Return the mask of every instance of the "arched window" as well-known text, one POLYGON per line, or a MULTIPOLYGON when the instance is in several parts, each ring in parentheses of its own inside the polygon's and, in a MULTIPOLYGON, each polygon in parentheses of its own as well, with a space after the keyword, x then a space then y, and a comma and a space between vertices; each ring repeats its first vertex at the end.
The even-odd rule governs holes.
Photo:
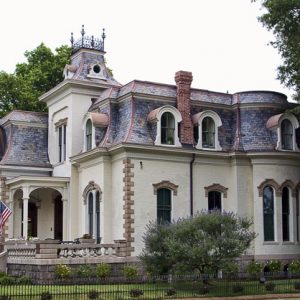
POLYGON ((263 190, 263 221, 264 237, 264 241, 274 241, 275 236, 274 231, 274 192, 272 187, 268 186, 265 186, 263 190))
POLYGON ((175 141, 174 137, 175 129, 175 120, 173 114, 170 112, 164 112, 161 118, 161 144, 163 144, 174 145, 174 141, 175 141))
POLYGON ((286 187, 284 187, 282 191, 282 237, 283 241, 289 241, 290 239, 290 234, 289 230, 290 222, 290 216, 289 193, 289 189, 286 187))
POLYGON ((221 197, 221 192, 215 191, 209 191, 208 194, 208 210, 222 210, 221 197))
POLYGON ((171 221, 171 190, 164 188, 162 188, 157 190, 157 218, 158 222, 164 223, 168 222, 169 224, 171 221))
POLYGON ((220 116, 216 112, 209 110, 203 111, 192 116, 193 123, 196 128, 194 128, 194 137, 196 144, 197 142, 196 149, 215 150, 222 150, 222 149, 219 143, 218 130, 219 127, 223 125, 220 116))
POLYGON ((281 143, 282 149, 287 150, 293 150, 293 127, 291 121, 287 119, 284 119, 281 123, 281 143))
POLYGON ((93 213, 94 209, 93 200, 93 194, 91 193, 89 193, 88 198, 88 219, 89 229, 89 233, 92 237, 93 235, 93 213))
POLYGON ((90 119, 88 119, 86 123, 85 138, 86 136, 86 149, 87 151, 91 149, 92 149, 92 123, 90 119))
POLYGON ((101 242, 100 227, 101 226, 100 221, 100 192, 94 190, 88 193, 87 202, 88 208, 87 206, 88 221, 87 219, 88 229, 88 233, 95 239, 96 239, 97 244, 101 242))
POLYGON ((210 117, 205 117, 202 122, 202 147, 205 148, 215 148, 215 125, 214 120, 210 117))
POLYGON ((99 243, 101 242, 100 231, 100 194, 98 190, 96 193, 96 242, 99 243))

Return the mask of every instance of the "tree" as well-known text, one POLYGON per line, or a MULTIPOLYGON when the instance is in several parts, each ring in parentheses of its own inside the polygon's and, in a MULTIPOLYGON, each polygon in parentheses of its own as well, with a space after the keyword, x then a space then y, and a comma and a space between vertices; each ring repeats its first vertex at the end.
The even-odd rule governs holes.
POLYGON ((147 226, 143 239, 145 244, 142 252, 140 258, 147 271, 151 274, 182 273, 198 271, 202 274, 206 273, 215 272, 221 269, 225 269, 246 251, 256 236, 250 229, 253 223, 250 219, 238 217, 236 214, 216 211, 209 212, 204 211, 190 218, 183 218, 169 224, 162 224, 155 222, 150 222, 147 226))
POLYGON ((293 98, 299 102, 300 100, 300 0, 261 0, 262 6, 268 11, 259 17, 260 22, 270 31, 272 31, 276 40, 270 43, 276 48, 277 48, 283 60, 282 65, 278 67, 278 78, 286 87, 291 88, 295 91, 293 98))
POLYGON ((5 72, 0 72, 0 115, 2 116, 14 109, 28 110, 33 111, 45 111, 46 107, 45 104, 39 101, 38 97, 49 90, 54 87, 63 80, 63 67, 69 62, 71 54, 71 49, 67 46, 62 46, 56 49, 56 54, 52 53, 51 49, 47 47, 42 43, 35 49, 31 51, 26 51, 24 54, 28 62, 17 64, 14 74, 9 74, 5 72))

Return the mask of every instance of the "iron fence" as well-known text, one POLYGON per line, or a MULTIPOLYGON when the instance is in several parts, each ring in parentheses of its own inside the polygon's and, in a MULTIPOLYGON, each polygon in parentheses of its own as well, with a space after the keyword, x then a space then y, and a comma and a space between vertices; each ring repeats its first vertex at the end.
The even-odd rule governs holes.
POLYGON ((18 278, 4 277, 0 278, 0 300, 27 299, 55 300, 62 299, 114 299, 118 300, 125 299, 154 299, 152 300, 164 299, 214 297, 219 297, 276 293, 277 294, 300 293, 300 276, 284 273, 260 274, 250 277, 245 274, 225 274, 194 276, 195 275, 176 276, 172 275, 156 277, 140 276, 128 279, 114 277, 110 278, 64 278, 47 280, 33 279, 22 277, 18 278))

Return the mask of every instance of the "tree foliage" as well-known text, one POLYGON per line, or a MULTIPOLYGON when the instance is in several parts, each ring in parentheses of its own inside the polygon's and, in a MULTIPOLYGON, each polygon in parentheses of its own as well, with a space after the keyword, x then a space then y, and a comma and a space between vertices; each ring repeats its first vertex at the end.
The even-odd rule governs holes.
POLYGON ((31 51, 26 51, 25 54, 27 61, 23 63, 17 64, 14 74, 9 74, 3 71, 0 72, 0 116, 2 116, 14 109, 28 110, 33 111, 45 111, 46 107, 45 104, 39 101, 38 97, 49 90, 54 87, 63 80, 63 70, 65 65, 69 62, 71 54, 71 49, 67 46, 64 45, 56 49, 56 53, 54 53, 42 43, 38 47, 31 51))
POLYGON ((270 42, 274 47, 278 49, 283 61, 282 65, 278 67, 278 78, 286 87, 291 88, 295 91, 294 100, 300 101, 300 0, 261 0, 262 6, 266 9, 266 13, 259 17, 260 22, 270 31, 272 31, 275 37, 275 41, 270 42))
POLYGON ((248 248, 255 237, 255 233, 251 231, 252 221, 246 218, 239 217, 233 213, 229 213, 216 211, 210 212, 204 211, 190 218, 182 218, 175 222, 168 224, 162 224, 154 222, 150 222, 147 226, 146 231, 143 237, 144 243, 144 248, 140 258, 146 269, 151 274, 182 273, 197 271, 201 273, 215 272, 221 269, 226 269, 228 265, 232 264, 234 260, 243 254, 248 248))

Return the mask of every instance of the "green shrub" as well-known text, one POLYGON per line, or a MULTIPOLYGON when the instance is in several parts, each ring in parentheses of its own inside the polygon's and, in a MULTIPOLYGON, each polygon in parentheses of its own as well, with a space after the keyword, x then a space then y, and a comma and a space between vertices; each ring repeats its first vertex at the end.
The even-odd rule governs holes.
POLYGON ((86 278, 91 277, 93 273, 93 270, 91 266, 89 265, 83 265, 81 266, 76 269, 76 273, 79 277, 86 278))
POLYGON ((42 292, 40 296, 40 299, 43 300, 51 300, 52 298, 52 294, 48 291, 44 292, 42 292))
POLYGON ((71 274, 71 270, 69 266, 60 264, 60 265, 55 266, 55 267, 54 271, 57 276, 62 279, 68 278, 70 275, 71 274))
POLYGON ((136 297, 136 298, 143 295, 144 293, 142 290, 138 289, 131 289, 129 292, 130 297, 136 297))
POLYGON ((268 261, 265 266, 268 270, 268 272, 277 272, 281 271, 282 267, 282 262, 278 260, 270 260, 272 261, 268 261))
POLYGON ((266 291, 274 291, 275 287, 275 283, 271 282, 269 282, 265 284, 265 287, 266 291))
POLYGON ((259 262, 253 261, 251 261, 251 263, 250 261, 246 267, 246 272, 251 275, 253 276, 254 275, 258 275, 261 271, 262 273, 262 266, 259 262))
POLYGON ((295 260, 297 261, 293 261, 289 264, 288 268, 288 272, 289 271, 292 273, 296 274, 300 274, 300 260, 295 260))
POLYGON ((243 292, 244 288, 244 286, 238 283, 237 283, 232 286, 232 290, 234 293, 238 293, 243 292))
POLYGON ((0 278, 7 276, 7 274, 5 272, 1 271, 0 272, 0 278))
POLYGON ((133 278, 137 277, 138 273, 138 272, 137 268, 131 265, 125 265, 123 270, 123 274, 125 278, 129 279, 133 279, 133 278))
POLYGON ((17 278, 16 279, 16 284, 23 285, 30 284, 32 283, 32 279, 30 277, 26 276, 22 276, 17 278))
POLYGON ((239 264, 236 262, 229 262, 223 267, 222 271, 225 271, 223 272, 230 275, 237 274, 239 271, 239 264))
POLYGON ((0 280, 0 285, 11 285, 15 283, 15 278, 8 276, 3 276, 5 277, 1 277, 0 280))
POLYGON ((111 266, 109 264, 105 263, 100 263, 102 264, 97 265, 96 270, 96 276, 100 278, 105 278, 109 277, 109 276, 111 272, 111 266))
POLYGON ((99 297, 99 292, 95 290, 90 290, 87 294, 88 299, 98 299, 99 297))

